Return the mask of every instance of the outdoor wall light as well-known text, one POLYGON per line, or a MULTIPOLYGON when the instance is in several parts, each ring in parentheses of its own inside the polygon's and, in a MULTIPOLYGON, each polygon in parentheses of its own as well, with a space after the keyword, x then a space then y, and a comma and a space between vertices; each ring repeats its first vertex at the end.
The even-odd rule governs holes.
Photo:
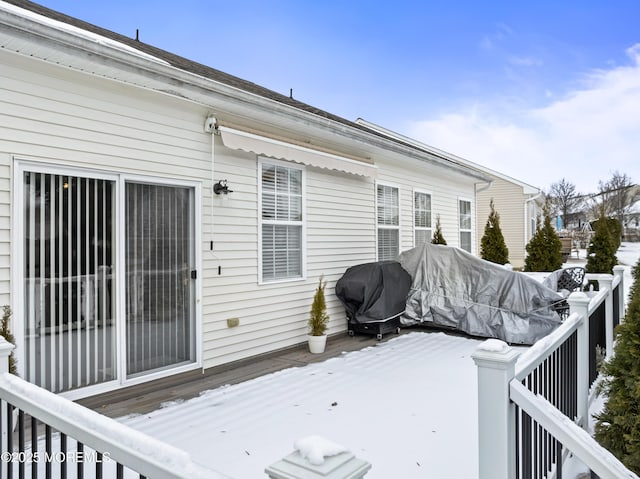
POLYGON ((227 180, 226 179, 224 180, 220 180, 214 185, 213 190, 216 195, 220 195, 221 194, 226 195, 229 193, 233 192, 233 190, 230 190, 227 184, 227 180))

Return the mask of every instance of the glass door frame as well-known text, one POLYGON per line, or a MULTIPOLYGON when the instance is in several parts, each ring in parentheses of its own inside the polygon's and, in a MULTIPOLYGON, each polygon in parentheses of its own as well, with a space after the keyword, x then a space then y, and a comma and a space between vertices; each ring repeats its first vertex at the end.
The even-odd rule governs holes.
POLYGON ((113 303, 115 314, 115 350, 116 379, 60 393, 64 397, 73 400, 172 375, 201 368, 202 364, 202 255, 201 250, 202 226, 202 182, 124 173, 41 162, 14 157, 12 195, 11 262, 11 304, 13 315, 12 327, 16 343, 16 357, 18 361, 18 372, 24 377, 25 350, 24 318, 26 318, 25 309, 24 229, 25 219, 23 212, 25 205, 23 178, 25 172, 31 172, 114 181, 115 191, 115 208, 116 216, 114 224, 116 243, 113 247, 115 252, 114 258, 112 286, 115 296, 113 303), (197 275, 193 289, 194 294, 192 319, 195 333, 194 345, 194 362, 127 379, 126 372, 126 328, 124 322, 126 317, 125 246, 126 242, 125 219, 125 190, 127 182, 184 187, 193 189, 193 214, 191 218, 193 235, 194 265, 197 275))
POLYGON ((118 248, 116 252, 118 265, 121 266, 117 291, 118 304, 117 309, 121 327, 118 332, 119 336, 117 343, 120 347, 121 359, 118 363, 118 376, 123 385, 131 385, 165 377, 170 375, 188 371, 201 367, 202 360, 201 344, 202 346, 201 296, 201 240, 201 190, 200 183, 170 179, 162 179, 148 176, 121 174, 117 192, 118 198, 117 202, 118 228, 118 248), (194 342, 193 346, 194 362, 177 366, 128 377, 126 351, 127 340, 126 315, 126 282, 123 277, 126 273, 126 233, 124 226, 126 218, 126 186, 127 182, 162 186, 191 188, 193 192, 193 213, 190 219, 190 228, 193 233, 193 246, 194 262, 193 269, 197 271, 195 282, 193 286, 192 317, 194 332, 194 342))

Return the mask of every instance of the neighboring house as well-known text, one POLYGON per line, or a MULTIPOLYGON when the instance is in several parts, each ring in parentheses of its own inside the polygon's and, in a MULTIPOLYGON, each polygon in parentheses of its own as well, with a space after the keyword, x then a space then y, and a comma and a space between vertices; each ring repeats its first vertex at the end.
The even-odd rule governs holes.
POLYGON ((458 214, 459 218, 458 245, 474 253, 480 254, 480 245, 484 230, 490 211, 490 202, 493 198, 495 209, 499 213, 501 227, 509 252, 510 264, 515 268, 523 268, 526 254, 525 246, 536 232, 536 220, 541 216, 544 197, 542 190, 480 165, 412 139, 362 119, 357 119, 357 123, 381 134, 410 144, 428 153, 463 164, 489 177, 491 183, 477 184, 472 196, 459 198, 458 214), (475 213, 471 207, 475 207, 475 213))
POLYGON ((346 330, 345 312, 333 292, 334 283, 351 265, 391 258, 429 237, 437 214, 449 245, 475 248, 477 232, 474 217, 476 189, 486 187, 489 176, 465 163, 390 137, 254 84, 23 0, 0 1, 0 300, 12 306, 20 374, 29 381, 75 398, 179 373, 222 365, 305 342, 311 298, 321 274, 328 278, 327 299, 331 334, 346 330))
POLYGON ((491 185, 488 189, 478 190, 476 198, 477 204, 477 212, 478 250, 490 211, 490 202, 493 198, 495 210, 500 214, 500 223, 504 238, 509 251, 509 262, 515 268, 523 268, 526 255, 526 246, 536 231, 537 219, 541 219, 545 197, 541 190, 537 188, 489 169, 480 167, 480 170, 494 178, 491 185))
POLYGON ((638 201, 633 202, 625 212, 624 217, 624 241, 636 241, 640 240, 640 200, 636 200, 638 201))

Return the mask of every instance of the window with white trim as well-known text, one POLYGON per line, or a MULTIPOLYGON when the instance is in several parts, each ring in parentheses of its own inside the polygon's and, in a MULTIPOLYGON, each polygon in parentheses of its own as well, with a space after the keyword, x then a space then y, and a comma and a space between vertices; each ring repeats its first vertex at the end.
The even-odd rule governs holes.
POLYGON ((261 273, 260 278, 261 282, 268 282, 299 278, 303 278, 303 190, 304 172, 302 168, 286 165, 276 162, 260 161, 259 166, 260 188, 260 249, 261 273))
POLYGON ((427 193, 418 191, 414 191, 414 246, 418 246, 427 243, 431 242, 432 228, 431 199, 431 195, 427 193))
POLYGON ((471 201, 459 199, 459 242, 460 248, 471 253, 471 251, 472 216, 471 211, 471 201))
POLYGON ((399 252, 399 193, 398 188, 386 185, 377 184, 377 248, 378 260, 380 261, 397 259, 399 252))

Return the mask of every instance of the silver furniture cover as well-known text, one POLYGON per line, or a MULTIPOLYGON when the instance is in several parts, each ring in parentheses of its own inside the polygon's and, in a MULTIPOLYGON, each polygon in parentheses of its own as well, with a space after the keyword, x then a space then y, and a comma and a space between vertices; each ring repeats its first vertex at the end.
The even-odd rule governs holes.
POLYGON ((511 344, 532 344, 552 331, 560 324, 560 319, 552 306, 563 299, 562 295, 526 275, 476 257, 458 248, 440 245, 426 244, 402 253, 399 260, 402 266, 412 276, 412 284, 407 299, 405 312, 400 322, 405 325, 423 324, 458 330, 474 336, 500 339, 511 344))

